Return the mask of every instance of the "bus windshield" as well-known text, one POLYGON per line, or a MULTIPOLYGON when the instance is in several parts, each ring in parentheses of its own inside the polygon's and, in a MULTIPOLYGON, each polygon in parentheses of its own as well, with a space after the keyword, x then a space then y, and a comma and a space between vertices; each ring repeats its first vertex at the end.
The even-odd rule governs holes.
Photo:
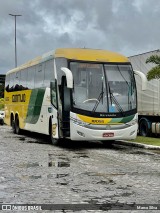
POLYGON ((73 62, 70 63, 70 68, 73 74, 74 83, 73 96, 73 107, 84 110, 89 111, 101 113, 113 113, 120 112, 122 113, 129 110, 136 109, 136 89, 134 77, 132 69, 130 65, 104 64, 73 62))

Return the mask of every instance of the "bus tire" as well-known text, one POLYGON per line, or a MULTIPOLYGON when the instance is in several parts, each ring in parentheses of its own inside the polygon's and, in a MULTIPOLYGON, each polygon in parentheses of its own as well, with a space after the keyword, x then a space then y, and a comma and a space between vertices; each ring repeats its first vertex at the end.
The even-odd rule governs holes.
POLYGON ((15 123, 13 115, 11 115, 11 125, 13 133, 15 133, 15 123))
POLYGON ((4 120, 2 120, 1 123, 1 125, 4 125, 4 120))
POLYGON ((20 134, 21 128, 20 130, 19 124, 19 120, 18 116, 16 116, 15 121, 15 132, 16 134, 20 134))
POLYGON ((151 131, 150 131, 147 120, 143 119, 140 121, 139 128, 139 134, 140 136, 144 136, 145 137, 150 136, 151 131))

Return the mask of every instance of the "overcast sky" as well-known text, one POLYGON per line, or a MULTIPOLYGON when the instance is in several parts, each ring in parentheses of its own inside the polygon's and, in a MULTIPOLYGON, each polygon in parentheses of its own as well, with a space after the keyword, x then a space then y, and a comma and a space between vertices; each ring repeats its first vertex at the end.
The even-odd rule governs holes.
POLYGON ((157 49, 160 49, 160 0, 0 0, 0 69, 0 73, 4 73, 15 66, 14 45, 14 17, 9 16, 8 14, 21 14, 22 16, 17 18, 17 53, 18 65, 22 64, 27 61, 48 51, 61 47, 72 47, 104 49, 118 52, 128 56, 137 54, 157 49))

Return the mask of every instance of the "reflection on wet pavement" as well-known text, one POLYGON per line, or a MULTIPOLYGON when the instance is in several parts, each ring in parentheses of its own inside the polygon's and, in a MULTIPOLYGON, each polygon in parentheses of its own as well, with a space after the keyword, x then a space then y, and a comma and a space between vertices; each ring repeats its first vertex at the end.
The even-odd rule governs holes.
POLYGON ((49 167, 70 167, 70 163, 66 162, 58 162, 50 161, 48 164, 49 167))

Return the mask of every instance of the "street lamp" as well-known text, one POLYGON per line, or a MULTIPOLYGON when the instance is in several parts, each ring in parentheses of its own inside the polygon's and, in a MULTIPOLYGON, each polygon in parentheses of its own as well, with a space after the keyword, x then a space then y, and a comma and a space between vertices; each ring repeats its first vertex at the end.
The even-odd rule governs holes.
POLYGON ((15 19, 15 67, 17 67, 17 53, 16 40, 16 17, 19 16, 23 16, 21 15, 17 15, 9 14, 9 15, 14 17, 15 19))

